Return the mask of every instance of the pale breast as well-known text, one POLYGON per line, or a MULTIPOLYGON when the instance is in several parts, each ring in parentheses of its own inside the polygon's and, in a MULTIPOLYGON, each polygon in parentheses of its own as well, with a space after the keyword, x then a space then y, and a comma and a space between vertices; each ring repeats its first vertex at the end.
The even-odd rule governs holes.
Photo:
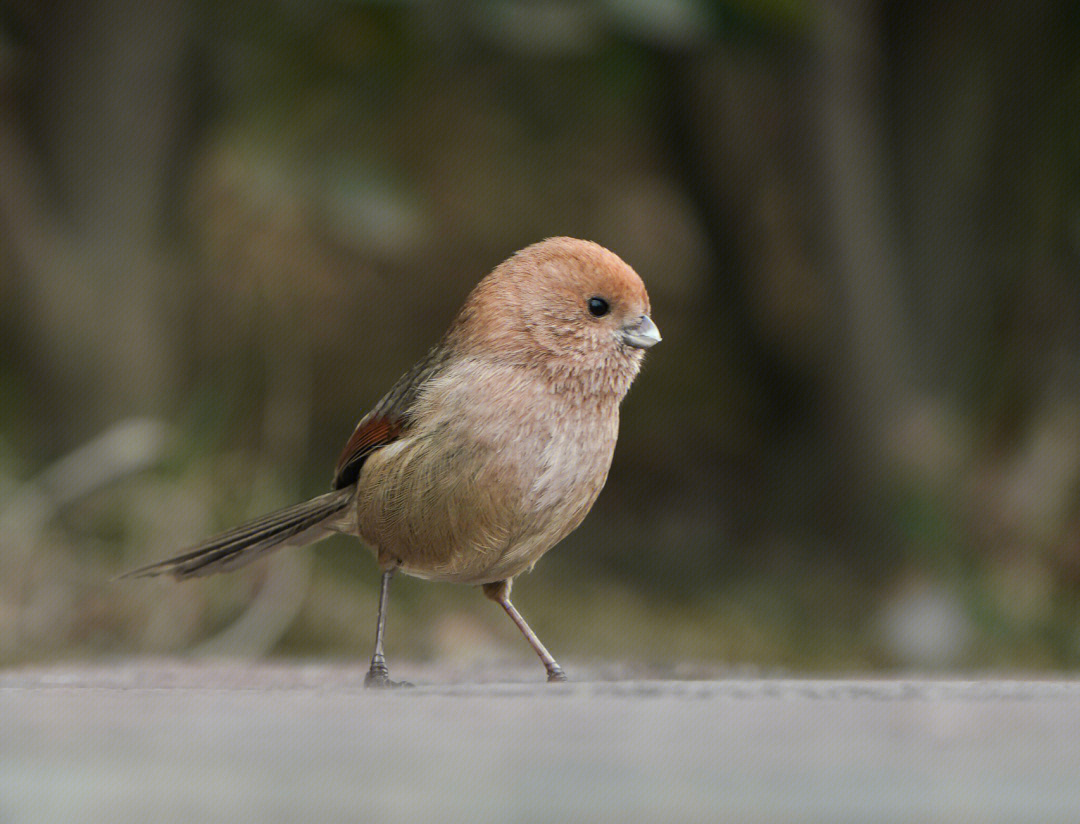
POLYGON ((618 426, 618 401, 553 396, 542 381, 516 370, 487 363, 465 362, 431 383, 418 403, 414 426, 403 439, 379 450, 369 458, 359 478, 356 511, 359 535, 377 550, 381 564, 399 564, 406 573, 433 579, 478 583, 500 580, 523 572, 582 521, 601 490, 611 462, 618 426), (486 387, 483 394, 469 389, 476 386, 486 387))

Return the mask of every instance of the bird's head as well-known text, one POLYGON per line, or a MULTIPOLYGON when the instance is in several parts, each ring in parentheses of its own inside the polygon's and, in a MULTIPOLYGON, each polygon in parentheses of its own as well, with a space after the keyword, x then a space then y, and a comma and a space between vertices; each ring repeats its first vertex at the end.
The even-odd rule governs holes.
POLYGON ((624 393, 640 367, 645 350, 662 340, 651 317, 649 297, 639 276, 614 253, 590 241, 557 236, 524 248, 499 266, 475 287, 451 331, 471 351, 548 369, 559 386, 559 376, 591 376, 591 387, 624 393))

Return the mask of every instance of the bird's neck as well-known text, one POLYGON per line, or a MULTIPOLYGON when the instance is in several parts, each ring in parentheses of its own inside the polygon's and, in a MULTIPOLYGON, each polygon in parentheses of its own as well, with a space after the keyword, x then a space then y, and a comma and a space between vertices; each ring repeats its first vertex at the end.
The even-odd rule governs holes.
POLYGON ((594 401, 618 404, 626 394, 639 369, 639 364, 636 360, 615 355, 607 359, 599 359, 586 364, 576 359, 553 357, 530 363, 527 368, 538 371, 552 394, 567 394, 594 401))

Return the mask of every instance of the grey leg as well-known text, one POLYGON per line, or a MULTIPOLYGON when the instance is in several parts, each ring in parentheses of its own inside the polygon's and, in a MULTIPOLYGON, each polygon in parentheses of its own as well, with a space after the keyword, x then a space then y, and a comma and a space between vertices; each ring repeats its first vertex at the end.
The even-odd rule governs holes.
POLYGON ((567 680, 564 672, 511 602, 509 596, 511 583, 507 580, 483 585, 482 588, 485 595, 502 607, 524 636, 545 666, 548 682, 562 682, 567 680))
POLYGON ((407 682, 394 682, 389 679, 387 666, 385 661, 383 641, 389 588, 395 569, 392 568, 383 572, 379 601, 375 638, 375 648, 373 653, 369 670, 364 681, 365 687, 372 687, 377 688, 408 685, 407 682))

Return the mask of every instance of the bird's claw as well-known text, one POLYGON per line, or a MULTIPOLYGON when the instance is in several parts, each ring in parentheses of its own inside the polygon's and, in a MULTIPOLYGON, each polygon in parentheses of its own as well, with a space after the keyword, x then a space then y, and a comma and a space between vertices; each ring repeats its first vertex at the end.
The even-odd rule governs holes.
POLYGON ((372 669, 365 675, 364 684, 365 688, 380 689, 403 687, 414 687, 412 683, 405 681, 394 681, 389 678, 387 670, 383 669, 372 669))

